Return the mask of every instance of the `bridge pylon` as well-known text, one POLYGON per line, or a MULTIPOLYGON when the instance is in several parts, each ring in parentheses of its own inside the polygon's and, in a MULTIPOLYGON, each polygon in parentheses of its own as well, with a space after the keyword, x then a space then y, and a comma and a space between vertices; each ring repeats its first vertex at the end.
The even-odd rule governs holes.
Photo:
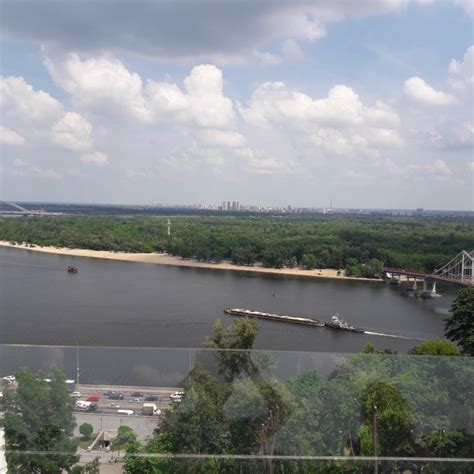
POLYGON ((468 251, 463 250, 443 266, 433 272, 432 277, 442 280, 450 280, 457 281, 462 284, 470 286, 474 285, 473 261, 474 259, 474 250, 468 251))

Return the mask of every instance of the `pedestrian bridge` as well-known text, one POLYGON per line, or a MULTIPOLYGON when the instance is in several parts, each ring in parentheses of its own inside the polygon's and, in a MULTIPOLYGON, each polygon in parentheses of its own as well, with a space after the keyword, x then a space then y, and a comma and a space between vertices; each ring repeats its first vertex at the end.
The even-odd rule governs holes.
POLYGON ((398 268, 384 268, 384 274, 391 279, 399 280, 401 276, 405 276, 407 280, 413 279, 416 287, 416 280, 423 280, 425 287, 427 282, 435 283, 440 282, 458 285, 466 287, 474 287, 473 263, 474 257, 474 250, 468 251, 463 250, 443 266, 431 273, 427 273, 398 268))

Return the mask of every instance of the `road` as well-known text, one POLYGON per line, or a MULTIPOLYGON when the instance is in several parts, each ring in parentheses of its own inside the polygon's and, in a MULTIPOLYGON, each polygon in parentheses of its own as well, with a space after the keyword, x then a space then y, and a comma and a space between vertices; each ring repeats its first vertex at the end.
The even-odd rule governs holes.
POLYGON ((82 396, 76 400, 87 400, 88 397, 95 396, 99 397, 97 414, 117 414, 118 409, 134 410, 135 414, 140 414, 145 398, 149 396, 158 396, 160 400, 149 402, 154 404, 162 410, 170 409, 171 405, 170 395, 175 392, 183 389, 175 387, 134 387, 128 386, 88 385, 82 384, 75 389, 80 392, 82 396), (108 391, 113 391, 121 393, 125 398, 122 400, 109 399, 107 395, 103 394, 108 391), (140 397, 132 397, 133 392, 140 392, 144 395, 140 397), (109 406, 113 403, 119 405, 119 408, 113 408, 109 406), (136 398, 140 401, 131 401, 136 398))

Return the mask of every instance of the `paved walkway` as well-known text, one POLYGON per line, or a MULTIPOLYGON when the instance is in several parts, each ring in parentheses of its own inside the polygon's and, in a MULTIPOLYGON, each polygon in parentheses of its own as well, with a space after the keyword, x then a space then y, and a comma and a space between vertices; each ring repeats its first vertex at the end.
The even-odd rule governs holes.
POLYGON ((79 430, 79 426, 84 423, 89 423, 93 426, 93 430, 96 434, 102 430, 117 430, 122 425, 128 426, 134 430, 139 440, 144 440, 152 436, 154 430, 157 426, 159 422, 159 417, 155 416, 144 417, 142 416, 130 416, 108 415, 80 412, 75 413, 77 425, 74 434, 76 436, 80 436, 79 430))

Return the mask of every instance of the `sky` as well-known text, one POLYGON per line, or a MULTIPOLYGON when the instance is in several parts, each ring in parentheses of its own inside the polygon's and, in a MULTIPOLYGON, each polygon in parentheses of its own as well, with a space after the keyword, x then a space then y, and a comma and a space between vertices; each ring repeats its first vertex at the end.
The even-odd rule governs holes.
POLYGON ((474 3, 469 0, 175 0, 97 0, 81 1, 0 0, 1 53, 0 74, 0 200, 139 204, 170 203, 218 204, 225 200, 249 205, 311 207, 362 208, 433 209, 474 210, 474 3))

